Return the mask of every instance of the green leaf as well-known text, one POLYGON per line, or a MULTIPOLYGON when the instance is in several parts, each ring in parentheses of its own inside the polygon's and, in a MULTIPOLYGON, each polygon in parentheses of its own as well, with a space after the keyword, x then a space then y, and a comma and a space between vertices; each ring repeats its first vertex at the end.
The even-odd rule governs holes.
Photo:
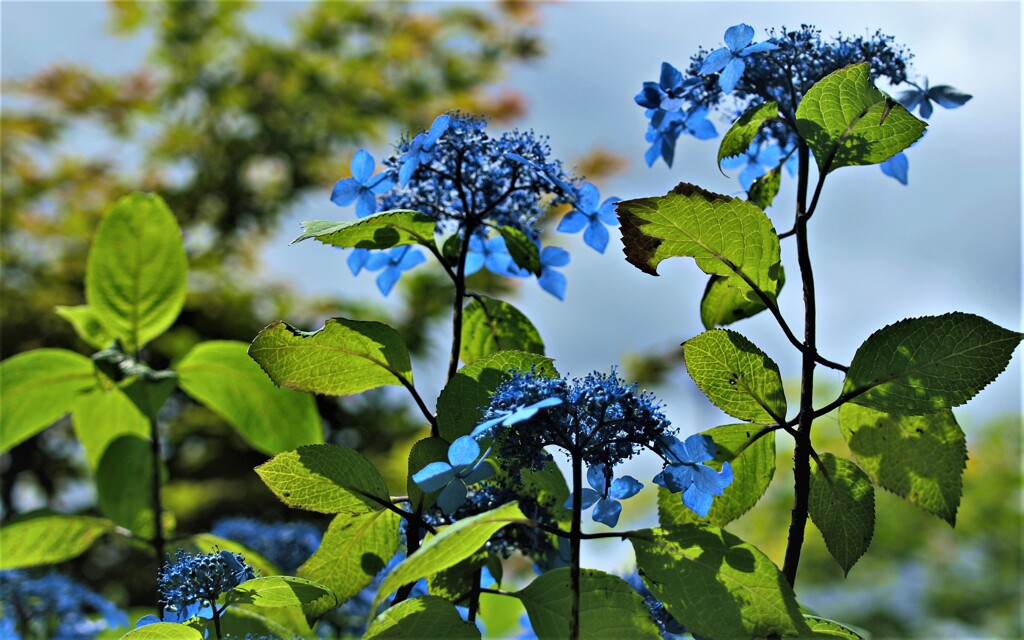
MULTIPOLYGON (((707 329, 730 324, 739 320, 751 317, 766 309, 766 305, 759 299, 753 302, 747 298, 743 290, 729 285, 728 279, 723 276, 712 275, 705 289, 701 302, 700 312, 703 325, 707 329)), ((785 283, 785 273, 781 264, 779 270, 779 291, 785 283)))
POLYGON ((541 273, 540 253, 538 246, 523 232, 513 227, 507 226, 501 226, 497 229, 505 242, 510 255, 517 266, 528 271, 538 277, 541 273))
POLYGON ((927 125, 874 86, 869 63, 865 62, 851 65, 830 74, 809 89, 797 107, 796 116, 797 130, 814 154, 820 173, 826 174, 840 167, 881 163, 908 147, 921 137, 927 125))
POLYGON ((134 435, 124 435, 110 443, 101 459, 95 476, 99 507, 103 513, 113 521, 145 539, 152 538, 154 534, 153 489, 153 463, 150 440, 134 435))
POLYGON ((184 624, 165 622, 158 622, 135 629, 122 636, 122 640, 203 640, 203 634, 195 628, 184 624))
POLYGON ((89 358, 70 351, 59 349, 37 349, 13 356, 0 363, 0 452, 6 451, 43 430, 71 411, 80 396, 98 386, 93 364, 89 358))
POLYGON ((553 377, 557 375, 551 358, 529 353, 512 351, 501 351, 476 360, 459 370, 440 393, 437 404, 437 418, 440 435, 450 442, 464 435, 468 435, 480 421, 484 409, 488 406, 492 393, 509 375, 512 370, 528 372, 533 369, 540 375, 553 377))
POLYGON ((114 523, 106 519, 87 516, 53 514, 44 512, 25 516, 0 528, 0 570, 14 569, 52 564, 75 558, 87 550, 100 536, 113 530, 114 523))
POLYGON ((636 531, 631 536, 640 574, 655 597, 663 603, 670 614, 693 634, 714 638, 740 638, 763 637, 770 635, 800 635, 808 631, 791 587, 773 562, 755 547, 721 529, 684 524, 660 529, 636 531))
POLYGON ((336 516, 331 522, 317 550, 297 571, 297 576, 318 582, 332 589, 340 602, 347 601, 366 587, 396 553, 399 545, 399 526, 400 516, 389 510, 381 510, 354 516, 344 514, 336 516))
POLYGON ((180 387, 198 402, 206 406, 232 426, 243 438, 259 451, 271 455, 307 444, 319 444, 323 442, 323 429, 314 398, 310 395, 276 387, 253 360, 246 354, 248 344, 231 341, 210 341, 198 344, 175 367, 180 379, 180 387))
POLYGON ((416 442, 410 450, 407 483, 407 494, 413 509, 416 513, 421 513, 427 508, 433 505, 442 489, 426 494, 412 478, 414 474, 423 469, 432 462, 449 460, 447 454, 451 443, 439 437, 429 437, 416 442))
POLYGON ((962 478, 967 458, 965 437, 952 412, 948 409, 920 416, 905 416, 885 413, 848 403, 839 409, 839 424, 844 437, 860 466, 874 483, 954 525, 962 493, 962 478))
POLYGON ((119 199, 106 214, 100 224, 89 253, 85 279, 85 299, 108 332, 123 342, 127 352, 131 353, 162 334, 174 323, 184 304, 187 286, 188 264, 180 229, 174 216, 160 197, 154 194, 135 193, 119 199))
POLYGON ((337 607, 339 603, 334 593, 326 586, 307 579, 287 576, 272 576, 251 579, 228 591, 225 596, 225 603, 229 605, 236 604, 245 604, 266 608, 301 607, 308 618, 317 618, 328 611, 337 607))
MULTIPOLYGON (((225 609, 221 616, 221 627, 225 638, 245 638, 247 633, 255 637, 269 637, 290 638, 297 637, 296 630, 268 617, 261 612, 239 606, 233 606, 225 609)), ((208 638, 216 638, 215 626, 211 621, 207 621, 208 638)), ((275 612, 275 610, 268 610, 268 612, 275 612)))
POLYGON ((706 464, 720 471, 723 462, 729 462, 734 474, 733 482, 725 489, 722 496, 715 497, 711 509, 706 518, 702 518, 683 504, 680 493, 673 493, 663 487, 659 487, 658 498, 659 522, 662 526, 686 523, 703 523, 721 527, 740 517, 755 505, 765 493, 774 475, 776 464, 775 433, 769 432, 750 444, 751 439, 758 433, 758 428, 749 424, 736 424, 716 427, 702 433, 714 439, 717 450, 715 458, 706 464))
POLYGON ((108 445, 120 436, 131 435, 146 438, 150 435, 150 422, 121 389, 114 387, 109 390, 96 388, 80 396, 72 409, 71 420, 77 439, 82 444, 87 462, 91 470, 95 472, 108 445))
POLYGON ((145 373, 123 388, 126 395, 139 410, 144 415, 150 420, 156 421, 160 412, 167 401, 177 388, 178 382, 177 375, 172 371, 155 371, 142 364, 139 369, 145 373))
POLYGON ((428 245, 433 243, 436 225, 436 221, 428 216, 414 211, 402 210, 383 211, 354 221, 341 222, 321 221, 307 221, 302 223, 305 232, 292 242, 293 244, 312 238, 324 244, 345 248, 385 249, 401 245, 415 244, 428 245))
POLYGON ((357 515, 382 510, 381 502, 390 502, 388 489, 382 477, 373 465, 352 449, 333 445, 308 445, 293 451, 280 454, 254 469, 266 485, 288 506, 323 513, 357 515))
POLYGON ((646 273, 657 275, 656 267, 665 258, 686 256, 695 258, 698 267, 708 274, 726 276, 728 285, 741 289, 750 301, 758 298, 740 274, 744 274, 757 287, 773 299, 780 289, 780 249, 778 237, 770 220, 762 210, 749 202, 709 192, 690 184, 682 183, 665 196, 624 201, 617 204, 627 261, 646 273))
POLYGON ((537 330, 525 315, 513 306, 505 302, 479 295, 464 310, 460 355, 463 362, 470 363, 483 357, 499 351, 510 350, 544 354, 544 344, 537 330))
POLYGON ((466 559, 454 565, 432 575, 427 579, 429 594, 440 596, 454 603, 472 591, 481 571, 488 561, 489 555, 486 549, 481 549, 466 559))
POLYGON ((219 537, 209 533, 201 533, 191 537, 187 541, 194 547, 194 551, 203 554, 225 550, 243 555, 246 563, 251 565, 257 571, 257 575, 264 576, 280 575, 281 571, 278 567, 261 555, 241 543, 231 539, 219 537))
POLYGON ((447 640, 480 640, 480 632, 474 624, 464 621, 453 604, 442 598, 434 596, 424 596, 403 601, 380 614, 372 623, 364 636, 364 640, 381 639, 399 639, 414 640, 428 638, 443 638, 447 640))
POLYGON ((721 161, 726 158, 736 156, 745 153, 761 128, 765 123, 778 117, 778 105, 773 100, 752 107, 743 113, 723 136, 718 152, 718 167, 721 172, 721 161))
POLYGON ((804 618, 811 630, 814 638, 839 638, 845 640, 865 640, 865 637, 859 634, 852 629, 845 626, 839 623, 828 619, 810 615, 805 615, 804 618))
POLYGON ((328 395, 345 395, 354 394, 385 385, 412 385, 412 371, 407 348, 397 331, 387 325, 376 322, 332 318, 327 320, 323 328, 315 332, 300 331, 281 321, 273 323, 261 331, 247 351, 278 386, 328 395))
MULTIPOLYGON (((640 595, 620 577, 592 569, 580 569, 579 638, 640 639, 659 640, 661 635, 640 595)), ((534 632, 540 640, 569 637, 572 592, 570 570, 567 566, 545 572, 516 594, 523 601, 534 632)))
POLYGON ((106 348, 116 339, 102 324, 99 317, 89 305, 79 305, 77 306, 57 306, 55 310, 58 316, 68 321, 72 326, 78 336, 90 346, 98 350, 106 348))
POLYGON ((709 330, 683 343, 685 361, 688 373, 697 385, 714 404, 730 415, 738 419, 759 424, 785 423, 786 401, 778 365, 742 335, 730 330, 709 330))
POLYGON ((874 491, 868 476, 853 462, 829 453, 820 455, 823 470, 816 465, 812 465, 809 499, 809 515, 822 534, 829 552, 847 574, 852 567, 867 549, 873 536, 875 517, 874 491))
POLYGON ((495 509, 463 519, 440 530, 437 535, 428 537, 420 548, 387 574, 374 599, 371 610, 375 610, 386 597, 404 585, 434 574, 457 564, 472 555, 485 544, 494 533, 513 522, 526 520, 515 501, 495 509))
POLYGON ((875 332, 858 348, 846 377, 843 394, 857 394, 851 401, 877 410, 907 415, 920 415, 964 404, 999 375, 1005 369, 1023 334, 1002 328, 977 315, 956 312, 942 315, 903 320, 875 332))
POLYGON ((766 210, 773 202, 781 187, 781 165, 771 169, 764 174, 753 181, 747 195, 748 201, 763 210, 766 210))

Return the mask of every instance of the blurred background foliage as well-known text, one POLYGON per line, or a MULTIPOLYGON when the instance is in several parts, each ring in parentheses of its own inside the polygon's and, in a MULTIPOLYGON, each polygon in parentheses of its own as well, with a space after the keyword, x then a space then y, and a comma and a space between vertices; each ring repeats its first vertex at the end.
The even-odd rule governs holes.
MULTIPOLYGON (((326 199, 333 181, 345 176, 354 150, 425 126, 439 113, 454 108, 485 113, 498 122, 514 120, 527 107, 521 95, 500 85, 504 69, 542 55, 536 4, 514 2, 420 7, 394 2, 314 3, 302 8, 286 39, 271 39, 246 25, 247 2, 111 2, 111 28, 120 35, 152 34, 152 49, 135 72, 111 76, 75 64, 54 66, 30 77, 5 81, 0 144, 3 189, 0 200, 2 358, 43 346, 89 351, 53 307, 84 303, 82 285, 89 242, 105 209, 120 196, 137 189, 160 192, 184 228, 191 269, 189 297, 176 327, 149 347, 148 361, 162 367, 203 339, 251 340, 265 324, 280 318, 311 329, 333 314, 383 320, 400 330, 414 356, 428 353, 433 328, 444 325, 451 302, 448 284, 432 271, 411 273, 400 283, 401 304, 385 308, 360 300, 305 296, 261 273, 261 250, 280 219, 307 194, 326 199), (104 136, 118 152, 100 157, 81 155, 72 141, 84 131, 104 136)), ((797 587, 806 603, 885 637, 1015 637, 1020 628, 1021 471, 1014 447, 1001 446, 1001 434, 1019 432, 1019 415, 967 429, 970 457, 956 530, 879 490, 877 528, 870 550, 845 580, 816 533, 810 534, 797 587)), ((216 518, 238 513, 276 520, 311 517, 285 508, 261 484, 251 469, 265 460, 214 415, 181 396, 172 402, 167 428, 170 479, 165 498, 182 534, 205 531, 216 518)), ((77 511, 93 508, 91 480, 67 421, 0 456, 0 498, 5 519, 32 507, 77 511)), ((373 391, 356 398, 318 398, 328 440, 358 448, 394 479, 404 475, 407 448, 423 428, 400 395, 373 391)), ((146 605, 152 588, 145 551, 121 542, 98 546, 66 568, 123 605, 146 605)), ((763 502, 736 524, 736 532, 781 562, 791 499, 788 452, 782 451, 776 479, 763 502)), ((625 372, 648 386, 680 374, 679 352, 628 355, 625 372)), ((577 174, 596 179, 620 169, 623 159, 597 150, 576 162, 577 174)), ((843 452, 837 429, 820 429, 826 450, 843 452)), ((481 275, 473 288, 501 293, 501 280, 481 275)), ((653 494, 644 493, 626 513, 653 507, 653 494)))

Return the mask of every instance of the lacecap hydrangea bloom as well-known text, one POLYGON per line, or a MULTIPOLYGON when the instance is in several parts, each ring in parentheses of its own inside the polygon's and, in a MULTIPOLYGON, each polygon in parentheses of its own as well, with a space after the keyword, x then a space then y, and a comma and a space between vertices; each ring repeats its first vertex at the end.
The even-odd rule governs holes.
POLYGON ((55 640, 77 640, 95 637, 102 632, 128 626, 128 615, 109 601, 85 586, 66 576, 56 573, 35 576, 20 570, 0 571, 0 637, 11 640, 23 638, 47 638, 55 640))
POLYGON ((211 534, 236 541, 267 559, 283 572, 292 575, 319 547, 323 532, 315 525, 305 522, 284 522, 270 523, 247 517, 232 517, 219 520, 211 527, 211 534))
POLYGON ((170 556, 161 570, 158 580, 158 589, 161 601, 165 606, 165 618, 183 621, 197 615, 204 608, 215 607, 220 595, 255 577, 255 570, 247 563, 242 555, 223 550, 206 554, 194 554, 178 549, 172 563, 170 556))

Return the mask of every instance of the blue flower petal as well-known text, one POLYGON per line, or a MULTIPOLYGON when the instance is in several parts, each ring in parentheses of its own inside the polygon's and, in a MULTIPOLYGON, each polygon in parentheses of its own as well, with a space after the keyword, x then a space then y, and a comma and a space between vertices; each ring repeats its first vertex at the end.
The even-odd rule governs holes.
POLYGON ((358 275, 361 270, 365 267, 371 256, 370 250, 365 249, 355 248, 349 255, 347 259, 347 263, 353 275, 358 275))
POLYGON ((430 463, 419 471, 413 474, 412 479, 421 489, 427 492, 433 492, 439 490, 451 482, 456 477, 456 473, 452 466, 446 462, 440 461, 430 463))
POLYGON ((433 146, 439 138, 443 135, 450 125, 450 116, 446 115, 440 115, 433 121, 426 139, 429 146, 433 146))
POLYGON ((745 57, 750 55, 772 51, 779 49, 779 45, 766 41, 765 42, 757 43, 749 45, 739 52, 739 55, 745 57))
MULTIPOLYGON (((602 498, 602 494, 589 488, 582 488, 581 493, 581 509, 587 509, 602 498)), ((563 504, 563 508, 568 509, 572 509, 574 503, 573 496, 571 493, 563 504)))
POLYGON ((141 617, 138 621, 135 626, 136 630, 137 629, 144 626, 161 622, 161 619, 155 615, 149 614, 141 617))
POLYGON ((909 162, 905 153, 901 152, 890 158, 880 165, 881 171, 886 175, 895 179, 904 185, 908 185, 909 162))
POLYGON ((665 487, 674 493, 685 490, 693 484, 693 479, 696 474, 695 467, 689 464, 674 464, 666 467, 660 474, 662 481, 657 483, 665 487))
POLYGON ((363 149, 359 149, 353 157, 351 161, 350 167, 353 177, 361 184, 365 184, 367 180, 371 177, 375 165, 375 161, 372 155, 363 149))
POLYGON ((587 227, 583 236, 585 244, 591 247, 600 253, 604 253, 610 238, 607 228, 598 221, 594 219, 587 227))
POLYGON ((587 471, 587 478, 588 482, 595 491, 602 495, 606 493, 608 489, 608 475, 606 475, 606 465, 602 463, 591 465, 587 471))
POLYGON ((609 527, 615 527, 619 519, 621 513, 622 507, 620 503, 613 499, 601 499, 596 505, 592 513, 593 520, 602 523, 609 527))
POLYGON ((627 475, 613 480, 608 493, 609 497, 619 500, 630 498, 637 494, 644 485, 632 477, 627 475))
POLYGON ((460 470, 474 464, 480 456, 481 451, 480 446, 471 436, 463 436, 456 439, 450 446, 448 452, 448 457, 451 464, 456 470, 460 470))
POLYGON ((596 209, 600 201, 600 194, 598 188, 592 183, 586 181, 579 189, 576 204, 577 209, 585 213, 591 213, 596 209))
POLYGON ((742 76, 746 65, 742 58, 735 57, 727 63, 719 78, 719 87, 726 93, 731 93, 742 76))
POLYGON ((540 259, 542 266, 553 267, 562 267, 568 265, 570 261, 570 255, 568 251, 559 247, 549 246, 542 249, 540 255, 540 259))
POLYGON ((717 448, 713 439, 709 436, 702 434, 693 434, 681 443, 683 452, 685 450, 686 461, 693 463, 700 463, 712 460, 717 452, 717 448))
POLYGON ((713 499, 711 495, 703 492, 694 485, 685 491, 682 496, 682 500, 683 504, 701 517, 706 517, 711 508, 713 499))
POLYGON ((700 70, 700 74, 705 75, 717 72, 723 69, 726 65, 733 57, 733 53, 727 48, 720 48, 708 54, 703 63, 700 70))
POLYGON ((565 275, 552 269, 546 269, 542 273, 538 278, 538 283, 541 288, 560 300, 564 300, 567 283, 565 275))
POLYGON ((668 62, 663 62, 661 66, 661 70, 659 83, 662 88, 667 91, 681 87, 683 83, 683 76, 681 72, 668 62))
POLYGON ((948 85, 939 85, 928 89, 927 96, 929 99, 934 101, 944 108, 951 109, 961 106, 971 99, 973 96, 969 94, 963 93, 948 85))
POLYGON ((377 206, 377 202, 376 197, 372 191, 364 188, 360 190, 357 199, 356 213, 358 218, 362 218, 371 215, 376 212, 377 206))
POLYGON ((353 178, 347 178, 337 181, 334 185, 330 199, 334 203, 339 206, 347 206, 351 205, 359 194, 360 186, 359 182, 353 178))
POLYGON ((563 233, 575 233, 580 231, 586 227, 589 221, 587 215, 577 210, 572 210, 563 217, 556 230, 563 233))
POLYGON ((495 470, 493 466, 484 459, 482 459, 462 478, 467 485, 472 485, 495 476, 495 470))
POLYGON ((726 44, 732 52, 738 52, 751 43, 755 32, 753 28, 745 23, 742 23, 728 28, 725 33, 724 38, 726 44))
POLYGON ((459 479, 455 479, 447 485, 437 498, 437 504, 445 515, 450 515, 462 505, 467 496, 467 489, 465 484, 459 479))

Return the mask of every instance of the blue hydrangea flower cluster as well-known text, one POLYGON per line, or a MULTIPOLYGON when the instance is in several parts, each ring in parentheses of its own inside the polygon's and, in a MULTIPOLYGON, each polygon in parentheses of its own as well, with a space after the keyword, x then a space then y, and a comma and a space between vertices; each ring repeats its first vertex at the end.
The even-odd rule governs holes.
MULTIPOLYGON (((730 27, 725 34, 725 47, 711 51, 701 48, 692 57, 684 72, 663 61, 659 82, 646 82, 634 101, 645 109, 649 123, 646 138, 651 145, 645 157, 650 166, 660 157, 670 166, 674 161, 676 140, 685 133, 704 140, 718 135, 706 117, 710 111, 723 107, 731 120, 750 107, 769 101, 778 103, 781 116, 763 129, 747 152, 734 166, 743 166, 739 181, 747 191, 752 182, 766 171, 790 161, 789 151, 795 148, 795 112, 801 98, 815 83, 829 74, 851 64, 868 61, 875 80, 886 78, 891 85, 909 84, 913 89, 900 93, 899 100, 910 110, 919 109, 922 118, 928 118, 933 111, 932 102, 947 108, 957 108, 972 97, 946 85, 930 87, 926 80, 921 84, 908 79, 908 67, 913 55, 890 36, 878 31, 869 36, 838 36, 830 40, 822 39, 820 30, 806 24, 795 30, 769 30, 767 40, 754 43, 755 30, 745 23, 730 27), (764 153, 773 148, 778 151, 767 157, 764 153)), ((882 170, 905 184, 907 159, 903 156, 882 170)))
POLYGON ((311 523, 293 522, 267 523, 252 518, 233 517, 222 519, 216 522, 210 530, 213 535, 236 541, 269 560, 286 574, 294 575, 296 571, 319 547, 322 536, 321 530, 311 523))
POLYGON ((206 554, 193 554, 179 549, 172 562, 170 556, 161 570, 158 580, 158 589, 161 601, 165 606, 165 618, 183 621, 199 614, 200 610, 215 606, 220 595, 255 577, 255 570, 247 563, 242 555, 223 550, 206 554))
POLYGON ((104 631, 129 626, 128 615, 112 603, 83 585, 61 574, 53 573, 37 576, 18 570, 0 571, 0 637, 17 640, 23 637, 62 640, 93 638, 104 631))

